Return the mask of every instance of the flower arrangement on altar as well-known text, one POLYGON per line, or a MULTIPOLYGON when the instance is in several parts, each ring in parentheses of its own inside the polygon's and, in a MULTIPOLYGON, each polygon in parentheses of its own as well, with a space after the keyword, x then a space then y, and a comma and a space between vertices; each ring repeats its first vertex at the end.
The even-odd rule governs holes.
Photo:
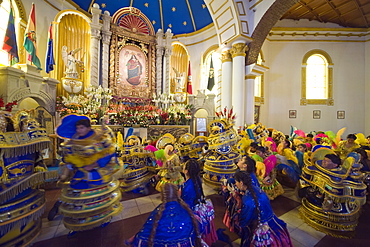
POLYGON ((119 125, 128 126, 138 125, 142 127, 147 127, 150 125, 189 125, 192 117, 192 105, 180 104, 175 104, 166 109, 162 109, 157 106, 149 104, 145 105, 141 105, 118 103, 110 104, 108 113, 109 117, 109 124, 115 125, 119 125))
POLYGON ((189 125, 192 117, 192 105, 182 104, 171 104, 168 108, 164 109, 152 104, 151 100, 139 99, 125 99, 112 96, 111 90, 100 87, 89 86, 83 95, 70 95, 67 97, 61 96, 57 97, 57 103, 56 108, 61 117, 72 113, 83 114, 89 117, 99 123, 104 115, 109 115, 108 124, 115 125, 129 126, 138 125, 142 127, 147 127, 150 125, 189 125))
POLYGON ((1 111, 2 107, 6 107, 5 108, 4 110, 10 112, 12 111, 13 106, 17 105, 17 101, 9 102, 6 104, 5 105, 4 101, 2 97, 0 97, 0 109, 1 111))
POLYGON ((56 108, 59 113, 61 117, 72 113, 83 114, 98 122, 100 121, 107 111, 109 105, 112 98, 112 94, 110 88, 105 88, 93 86, 90 86, 85 90, 84 95, 69 95, 68 97, 60 96, 57 97, 56 108))

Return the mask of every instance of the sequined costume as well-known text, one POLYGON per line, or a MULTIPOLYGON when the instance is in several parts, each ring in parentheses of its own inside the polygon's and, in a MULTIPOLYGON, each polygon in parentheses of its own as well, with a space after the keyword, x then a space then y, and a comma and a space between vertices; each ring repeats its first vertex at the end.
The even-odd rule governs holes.
POLYGON ((240 158, 239 152, 236 146, 239 137, 233 126, 233 119, 236 117, 232 115, 232 110, 228 113, 226 109, 224 111, 215 114, 221 118, 211 122, 208 126, 208 131, 210 134, 207 140, 209 150, 205 156, 204 175, 204 182, 216 188, 220 188, 222 181, 226 179, 232 178, 237 168, 235 164, 240 158))
POLYGON ((348 143, 348 140, 344 140, 344 141, 339 142, 338 148, 334 151, 339 154, 341 159, 344 160, 348 155, 348 154, 352 152, 356 149, 362 147, 359 144, 355 143, 352 144, 348 143))
POLYGON ((127 139, 122 148, 122 154, 120 158, 125 166, 124 172, 122 176, 123 180, 120 185, 123 192, 131 191, 137 188, 146 186, 153 174, 150 172, 148 164, 152 165, 151 164, 151 160, 155 157, 151 152, 144 150, 144 146, 141 143, 139 138, 134 135, 130 135, 127 139))
POLYGON ((332 169, 325 169, 320 165, 325 155, 334 153, 334 151, 326 148, 320 148, 312 154, 312 164, 303 168, 300 194, 302 198, 302 205, 299 210, 300 214, 307 223, 314 228, 327 234, 335 237, 346 238, 350 238, 354 235, 360 213, 361 208, 366 202, 366 186, 363 182, 363 174, 359 171, 361 166, 355 157, 348 157, 340 167, 332 169))
POLYGON ((175 152, 174 148, 175 138, 171 134, 167 133, 158 140, 156 146, 159 150, 163 152, 164 160, 162 167, 158 167, 159 170, 157 174, 160 178, 156 186, 156 191, 161 191, 162 186, 166 183, 172 183, 179 186, 183 184, 184 180, 183 176, 181 174, 182 168, 179 157, 175 152))
POLYGON ((63 157, 63 162, 72 167, 73 171, 72 177, 69 182, 62 183, 62 192, 60 200, 63 202, 59 208, 64 217, 63 222, 66 228, 72 232, 77 231, 87 230, 110 222, 112 216, 118 214, 122 209, 122 205, 120 204, 121 194, 119 190, 119 182, 112 179, 112 175, 120 169, 120 164, 117 160, 115 153, 114 143, 115 143, 113 132, 106 126, 91 131, 83 138, 75 139, 76 126, 75 125, 78 120, 85 119, 89 119, 85 116, 75 115, 68 115, 62 119, 62 123, 58 126, 57 131, 58 136, 66 140, 62 145, 63 157), (97 166, 91 170, 86 170, 85 167, 92 164, 97 166))
POLYGON ((213 243, 217 241, 217 237, 213 220, 215 216, 214 217, 214 212, 213 208, 209 210, 207 208, 207 215, 202 215, 203 211, 202 213, 197 206, 202 202, 198 202, 197 199, 194 183, 192 179, 188 179, 184 184, 181 195, 181 197, 188 205, 193 211, 197 218, 199 223, 201 224, 200 228, 201 230, 202 238, 210 247, 212 243, 213 243))
POLYGON ((265 158, 263 163, 265 164, 266 170, 265 174, 260 178, 260 186, 262 190, 266 193, 270 200, 274 200, 277 196, 281 195, 285 192, 282 186, 276 178, 276 171, 275 166, 277 161, 275 155, 271 155, 266 158, 265 158), (270 178, 267 181, 266 178, 270 178))
POLYGON ((289 148, 282 148, 284 149, 280 150, 279 154, 276 154, 277 160, 276 171, 277 169, 277 178, 280 183, 289 187, 294 188, 295 188, 298 182, 300 174, 301 174, 301 170, 298 164, 298 159, 295 155, 293 150, 289 148))
MULTIPOLYGON (((270 229, 270 235, 272 239, 272 243, 268 246, 275 247, 291 247, 293 246, 291 242, 287 228, 286 223, 278 218, 274 213, 271 207, 269 199, 263 191, 259 187, 253 186, 253 190, 255 191, 257 198, 259 206, 260 214, 260 220, 261 224, 266 223, 270 229)), ((239 222, 241 230, 239 233, 242 239, 241 246, 243 247, 247 247, 251 246, 251 237, 252 233, 251 230, 254 224, 258 217, 258 214, 256 214, 256 204, 253 198, 251 193, 248 191, 241 197, 242 205, 240 209, 239 222)))
POLYGON ((45 205, 45 192, 36 188, 42 184, 46 181, 56 180, 58 176, 57 171, 49 172, 44 164, 40 152, 49 147, 50 140, 45 129, 41 127, 33 117, 31 111, 19 111, 13 116, 7 112, 0 112, 0 214, 0 246, 27 246, 35 239, 40 232, 41 228, 41 217, 44 211, 45 205))
MULTIPOLYGON (((159 221, 154 239, 154 247, 179 247, 177 246, 186 247, 193 247, 195 235, 191 218, 187 211, 176 201, 171 201, 166 203, 162 216, 159 221)), ((155 217, 159 210, 160 204, 150 215, 146 222, 141 230, 137 233, 132 241, 131 246, 136 246, 141 247, 148 246, 148 239, 150 235, 153 225, 155 217)))

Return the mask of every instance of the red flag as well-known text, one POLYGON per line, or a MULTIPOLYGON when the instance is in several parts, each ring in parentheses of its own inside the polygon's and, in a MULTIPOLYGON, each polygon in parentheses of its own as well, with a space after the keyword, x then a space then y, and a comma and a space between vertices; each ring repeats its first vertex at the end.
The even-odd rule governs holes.
POLYGON ((193 93, 192 86, 192 80, 191 69, 191 65, 189 60, 188 75, 188 79, 187 88, 187 92, 188 94, 192 94, 193 93))

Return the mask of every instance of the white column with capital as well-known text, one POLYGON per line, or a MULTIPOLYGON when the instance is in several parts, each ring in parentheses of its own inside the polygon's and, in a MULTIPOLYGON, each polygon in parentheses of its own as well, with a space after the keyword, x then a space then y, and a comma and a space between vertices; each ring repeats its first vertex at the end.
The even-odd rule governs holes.
POLYGON ((222 110, 226 107, 231 110, 232 104, 232 92, 231 88, 232 82, 232 57, 230 52, 230 48, 224 48, 221 53, 222 71, 221 93, 221 110, 222 110))
POLYGON ((231 53, 233 61, 232 64, 232 106, 236 115, 235 124, 235 128, 239 128, 240 126, 244 126, 245 120, 244 108, 245 102, 245 98, 244 94, 245 90, 245 61, 246 51, 247 47, 244 41, 235 41, 232 45, 231 53))
POLYGON ((99 86, 99 64, 100 56, 99 58, 100 51, 100 47, 101 31, 102 25, 99 21, 100 17, 102 11, 97 3, 94 3, 91 9, 92 17, 92 22, 90 23, 91 31, 91 46, 90 44, 91 50, 90 49, 91 57, 90 78, 90 85, 97 86, 99 86))
POLYGON ((103 21, 102 36, 102 87, 104 88, 108 88, 109 82, 108 84, 109 68, 109 47, 112 33, 110 30, 110 25, 111 17, 109 12, 104 10, 104 14, 102 16, 103 21))
POLYGON ((173 34, 170 29, 167 29, 165 36, 166 43, 165 44, 165 61, 164 70, 163 93, 167 95, 167 97, 170 93, 170 61, 172 53, 172 40, 173 34))
POLYGON ((156 94, 158 98, 163 92, 162 93, 163 87, 163 62, 164 44, 163 39, 163 30, 159 28, 156 34, 157 41, 156 50, 156 94))

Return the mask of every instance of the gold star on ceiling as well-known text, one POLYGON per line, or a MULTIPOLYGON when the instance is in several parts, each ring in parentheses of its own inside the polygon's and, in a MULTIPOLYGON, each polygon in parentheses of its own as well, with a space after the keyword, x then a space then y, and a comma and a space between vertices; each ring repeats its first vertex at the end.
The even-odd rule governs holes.
POLYGON ((104 3, 102 3, 101 6, 102 8, 106 8, 106 4, 104 3))
POLYGON ((144 6, 147 7, 149 6, 149 3, 144 3, 144 6))
POLYGON ((157 23, 156 22, 154 19, 152 22, 153 25, 157 23))
POLYGON ((186 20, 185 22, 184 20, 183 25, 186 26, 187 24, 186 20))
POLYGON ((175 12, 176 11, 176 7, 172 7, 172 11, 175 12))
POLYGON ((206 7, 206 5, 204 4, 202 4, 202 8, 205 9, 206 7))
POLYGON ((168 27, 171 28, 172 28, 172 24, 169 24, 168 27))

